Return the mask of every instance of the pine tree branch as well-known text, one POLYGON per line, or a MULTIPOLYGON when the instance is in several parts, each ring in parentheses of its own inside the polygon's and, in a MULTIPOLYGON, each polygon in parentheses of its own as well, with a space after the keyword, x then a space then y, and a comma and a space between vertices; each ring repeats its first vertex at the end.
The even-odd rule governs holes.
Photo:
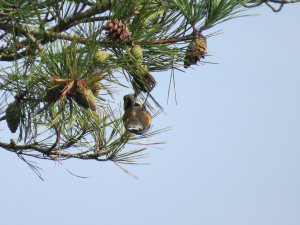
POLYGON ((34 144, 22 145, 16 145, 12 139, 11 142, 12 143, 6 143, 0 142, 0 147, 4 148, 5 149, 13 152, 17 152, 19 150, 25 150, 29 149, 31 150, 35 150, 39 152, 44 154, 46 153, 48 149, 46 148, 39 147, 39 146, 34 144))
POLYGON ((300 0, 252 0, 248 2, 250 3, 254 3, 263 2, 261 3, 266 2, 270 2, 283 4, 294 3, 299 2, 300 0))
MULTIPOLYGON (((50 41, 50 39, 59 39, 72 41, 76 40, 78 43, 85 44, 88 42, 92 41, 91 39, 79 37, 74 35, 65 34, 54 32, 45 31, 41 29, 35 28, 37 29, 25 27, 18 26, 18 31, 24 35, 31 35, 36 38, 42 39, 43 38, 50 41)), ((131 40, 123 44, 131 46, 133 42, 135 44, 139 43, 143 44, 147 43, 160 44, 174 43, 196 39, 198 35, 188 35, 186 36, 168 39, 153 40, 147 41, 131 40)), ((0 57, 0 61, 11 61, 22 58, 26 55, 28 51, 27 50, 18 54, 13 56, 8 54, 4 54, 0 57)), ((28 46, 29 42, 27 38, 26 40, 21 41, 19 45, 14 49, 10 47, 5 48, 1 49, 1 52, 15 52, 25 46, 28 46)), ((113 42, 105 40, 103 41, 93 41, 97 44, 102 45, 107 45, 113 42)), ((11 30, 13 29, 13 26, 9 25, 0 26, 0 29, 11 30)), ((39 48, 43 47, 39 43, 39 48)), ((34 42, 38 41, 32 39, 33 43, 34 42)))
MULTIPOLYGON (((0 23, 0 29, 6 32, 5 34, 9 33, 14 34, 17 36, 22 36, 28 33, 34 35, 35 38, 39 40, 43 38, 45 39, 40 44, 44 44, 51 41, 51 39, 61 39, 73 41, 75 39, 73 35, 59 33, 66 30, 80 23, 88 22, 92 16, 97 15, 95 14, 100 14, 110 9, 111 3, 109 0, 107 3, 100 6, 97 4, 93 4, 93 6, 84 12, 75 14, 71 17, 66 20, 62 19, 58 20, 61 22, 59 24, 52 27, 47 30, 45 30, 40 27, 40 29, 30 28, 23 26, 19 25, 11 25, 6 22, 0 23)), ((1 61, 10 61, 21 58, 24 54, 19 53, 19 57, 13 56, 10 55, 10 52, 17 52, 20 48, 15 49, 7 48, 2 48, 1 52, 6 51, 4 52, 8 52, 0 58, 1 61)), ((85 38, 76 37, 77 41, 84 44, 87 42, 87 39, 85 38)), ((95 20, 98 21, 105 20, 111 18, 108 16, 104 16, 102 17, 96 17, 95 20)), ((28 42, 26 39, 19 44, 27 46, 28 42)), ((53 16, 50 20, 46 20, 47 22, 56 19, 53 16)), ((47 16, 44 18, 47 19, 47 16)))
POLYGON ((58 150, 61 158, 62 159, 76 158, 78 159, 89 160, 93 159, 99 161, 106 161, 113 160, 114 157, 102 158, 98 158, 100 157, 108 154, 114 150, 115 149, 111 149, 105 150, 104 151, 98 150, 97 152, 89 154, 86 154, 86 152, 76 153, 69 153, 61 152, 62 150, 66 150, 70 147, 67 145, 58 147, 53 149, 52 147, 48 148, 43 148, 39 146, 34 144, 20 145, 16 145, 14 141, 12 140, 11 139, 11 143, 6 143, 0 142, 0 147, 1 147, 11 152, 14 152, 18 154, 23 155, 45 159, 49 157, 53 159, 54 161, 54 158, 57 154, 58 150), (23 152, 22 150, 36 151, 42 154, 43 155, 30 154, 26 151, 27 152, 23 152))
MULTIPOLYGON (((6 47, 0 47, 0 61, 11 61, 28 57, 30 67, 25 59, 11 63, 13 65, 2 69, 4 84, 2 88, 3 95, 2 104, 4 108, 11 92, 21 93, 28 87, 33 87, 23 99, 18 98, 19 103, 15 109, 23 113, 16 120, 20 129, 19 141, 25 141, 23 145, 14 143, 12 139, 10 143, 0 142, 0 147, 19 155, 51 160, 77 159, 103 161, 114 161, 124 163, 136 163, 135 159, 145 157, 146 153, 141 153, 145 148, 129 151, 123 150, 130 140, 137 140, 133 143, 146 147, 156 143, 143 143, 138 140, 152 137, 162 131, 149 132, 140 136, 135 136, 125 130, 122 120, 123 109, 112 110, 109 100, 101 97, 109 96, 113 98, 112 89, 116 85, 124 87, 123 83, 115 79, 115 71, 119 70, 132 71, 137 69, 151 78, 151 72, 172 68, 179 69, 188 53, 185 43, 198 38, 201 32, 227 20, 242 16, 244 0, 209 1, 167 0, 158 1, 134 0, 97 0, 70 1, 48 0, 35 2, 33 6, 25 1, 13 9, 9 2, 6 11, 0 12, 0 40, 6 42, 6 47), (137 65, 129 53, 135 45, 139 45, 144 53, 141 60, 141 65, 137 65), (108 56, 103 62, 97 58, 97 53, 106 51, 108 56), (101 28, 106 22, 106 35, 101 28), (97 110, 92 110, 91 101, 97 110)), ((145 94, 149 95, 149 101, 143 103, 150 108, 154 103, 158 109, 162 108, 150 93, 138 95, 140 99, 146 99, 145 94)), ((132 77, 125 76, 128 82, 132 84, 132 77)), ((145 78, 140 86, 149 85, 145 78)), ((251 4, 262 3, 253 0, 251 4)), ((196 52, 204 46, 197 46, 196 52)), ((2 116, 1 121, 9 118, 2 116)))
POLYGON ((180 42, 185 41, 196 39, 199 37, 196 35, 187 35, 182 37, 177 37, 169 39, 152 40, 148 41, 144 41, 138 42, 138 40, 133 41, 133 43, 137 44, 138 43, 142 44, 146 43, 161 44, 168 44, 180 42))
POLYGON ((256 7, 263 4, 264 3, 269 7, 271 8, 273 12, 277 12, 281 11, 281 10, 285 4, 291 3, 295 3, 300 2, 300 0, 253 0, 243 5, 245 6, 243 7, 250 8, 256 7), (276 9, 269 3, 273 3, 280 4, 279 8, 277 9, 276 9))
POLYGON ((71 17, 65 20, 66 19, 61 19, 59 24, 48 29, 50 31, 60 32, 64 31, 77 24, 83 21, 85 21, 89 18, 96 15, 96 14, 100 14, 103 13, 111 8, 111 2, 107 2, 107 3, 100 6, 97 4, 96 4, 84 12, 80 13, 77 13, 71 17))

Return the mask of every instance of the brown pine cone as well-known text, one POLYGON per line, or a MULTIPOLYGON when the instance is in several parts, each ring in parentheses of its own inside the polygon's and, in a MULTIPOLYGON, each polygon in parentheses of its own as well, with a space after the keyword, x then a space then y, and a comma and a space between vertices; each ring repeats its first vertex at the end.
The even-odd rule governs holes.
POLYGON ((187 48, 186 54, 184 62, 184 68, 188 68, 189 66, 193 64, 197 64, 198 60, 199 62, 201 58, 204 58, 204 55, 208 52, 206 51, 207 45, 206 38, 203 36, 199 37, 201 38, 196 39, 189 44, 187 48))
POLYGON ((110 21, 105 25, 102 26, 103 29, 106 30, 106 34, 114 40, 117 41, 123 40, 129 37, 130 36, 130 32, 125 21, 124 24, 123 24, 121 20, 115 20, 114 22, 110 21))

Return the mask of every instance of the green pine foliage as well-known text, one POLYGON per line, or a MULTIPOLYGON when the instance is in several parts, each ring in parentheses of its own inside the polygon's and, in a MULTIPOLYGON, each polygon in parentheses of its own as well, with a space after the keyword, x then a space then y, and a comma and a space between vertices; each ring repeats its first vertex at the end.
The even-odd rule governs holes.
MULTIPOLYGON (((23 156, 49 160, 86 159, 100 161, 112 161, 118 163, 140 164, 137 160, 146 156, 145 149, 149 145, 139 140, 150 138, 169 129, 151 130, 145 134, 138 136, 127 132, 122 123, 123 107, 114 108, 113 102, 116 89, 127 88, 129 93, 137 93, 142 101, 149 95, 147 105, 153 114, 163 111, 163 107, 157 102, 151 92, 157 83, 153 75, 158 71, 175 70, 183 71, 186 55, 195 53, 187 51, 187 46, 201 35, 209 35, 209 29, 220 23, 244 15, 246 0, 128 0, 101 0, 67 1, 40 0, 24 1, 0 0, 0 39, 3 45, 0 49, 0 60, 8 62, 0 71, 1 108, 7 108, 6 113, 3 109, 1 120, 13 121, 7 112, 14 111, 17 103, 11 103, 13 95, 18 103, 18 113, 13 114, 14 122, 8 122, 11 131, 19 134, 13 144, 0 141, 0 147, 23 156), (124 76, 129 83, 120 83, 118 76, 124 76), (137 144, 142 148, 136 149, 137 144)), ((38 174, 37 167, 30 163, 31 168, 38 174)))

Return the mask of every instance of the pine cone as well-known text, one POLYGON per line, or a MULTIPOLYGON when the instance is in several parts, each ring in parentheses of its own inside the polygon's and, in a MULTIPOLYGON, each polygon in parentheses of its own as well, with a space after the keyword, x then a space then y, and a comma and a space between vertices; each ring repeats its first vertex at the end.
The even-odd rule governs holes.
POLYGON ((201 58, 204 58, 204 54, 208 53, 207 52, 206 50, 207 46, 206 38, 203 36, 202 36, 198 39, 196 39, 189 44, 187 48, 186 54, 184 62, 184 68, 188 68, 189 66, 193 64, 197 64, 198 60, 199 62, 201 58))
POLYGON ((47 89, 46 93, 47 91, 47 93, 45 97, 44 96, 44 101, 49 102, 56 102, 61 96, 61 92, 59 90, 55 89, 47 89))
MULTIPOLYGON (((91 90, 94 95, 97 96, 100 90, 100 87, 90 87, 91 90)), ((96 81, 96 82, 91 85, 100 86, 101 86, 101 81, 96 81)))
POLYGON ((116 41, 123 40, 129 37, 130 33, 130 32, 125 21, 124 24, 123 24, 121 20, 119 21, 117 20, 113 22, 111 21, 110 21, 105 25, 103 25, 102 29, 106 30, 106 34, 112 38, 112 39, 116 41))
POLYGON ((142 48, 138 45, 134 46, 133 48, 131 48, 130 52, 135 59, 142 62, 143 56, 143 52, 142 48))
MULTIPOLYGON (((154 77, 150 75, 144 71, 140 68, 135 72, 130 72, 130 74, 132 77, 131 83, 135 91, 138 93, 141 91, 146 92, 144 93, 150 92, 152 91, 156 84, 154 77)), ((147 65, 143 65, 144 69, 148 71, 148 67, 147 65)))
POLYGON ((105 62, 108 58, 109 55, 107 51, 98 51, 95 55, 96 61, 101 64, 105 62))
POLYGON ((94 111, 95 109, 95 104, 94 106, 95 99, 93 94, 91 90, 87 90, 87 94, 89 99, 87 99, 87 98, 83 93, 79 91, 75 94, 74 99, 75 97, 76 102, 83 106, 83 107, 88 109, 89 108, 94 111))
POLYGON ((21 111, 20 104, 16 102, 13 102, 9 104, 6 110, 6 121, 9 128, 12 133, 15 133, 17 129, 20 122, 21 115, 21 111))
POLYGON ((13 3, 11 8, 14 9, 18 9, 20 6, 19 2, 15 2, 13 3))
POLYGON ((131 81, 133 87, 136 92, 138 93, 141 91, 148 92, 152 91, 155 86, 156 83, 154 77, 145 72, 148 71, 148 66, 146 65, 142 65, 143 59, 143 52, 142 48, 138 45, 135 45, 130 51, 130 52, 135 59, 137 60, 137 64, 138 68, 133 72, 129 72, 132 78, 131 81), (144 69, 140 68, 139 69, 139 65, 144 66, 142 67, 147 71, 142 70, 144 69))

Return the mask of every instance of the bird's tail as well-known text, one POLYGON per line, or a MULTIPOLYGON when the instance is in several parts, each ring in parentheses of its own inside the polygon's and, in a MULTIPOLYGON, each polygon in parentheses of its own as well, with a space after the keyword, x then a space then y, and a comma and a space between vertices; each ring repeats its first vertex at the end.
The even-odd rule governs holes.
POLYGON ((136 121, 133 123, 131 123, 127 125, 127 129, 130 131, 138 131, 143 130, 143 126, 140 122, 136 121))

